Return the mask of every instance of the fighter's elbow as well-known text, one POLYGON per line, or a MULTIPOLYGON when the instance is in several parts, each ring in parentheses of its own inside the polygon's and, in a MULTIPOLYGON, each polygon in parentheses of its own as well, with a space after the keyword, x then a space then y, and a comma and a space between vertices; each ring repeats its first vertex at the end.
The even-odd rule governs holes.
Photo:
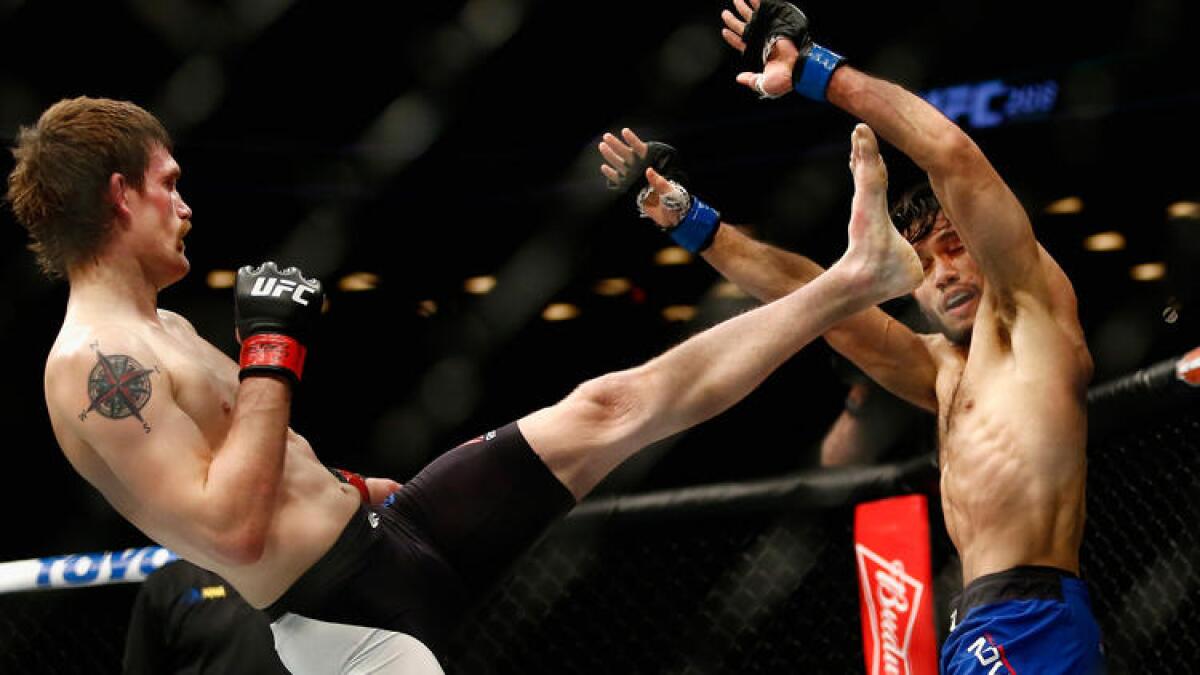
POLYGON ((938 132, 932 145, 933 151, 923 167, 932 176, 954 175, 959 176, 969 173, 976 168, 986 166, 986 160, 980 149, 972 139, 958 127, 951 123, 938 132))
POLYGON ((267 548, 269 532, 269 520, 246 509, 243 505, 237 506, 230 504, 228 508, 211 508, 201 520, 202 529, 196 533, 204 542, 209 553, 226 564, 233 566, 249 565, 258 562, 263 556, 267 548))
POLYGON ((214 551, 219 557, 232 565, 248 565, 256 563, 263 558, 267 545, 267 536, 264 528, 242 527, 224 531, 217 535, 212 543, 214 551))

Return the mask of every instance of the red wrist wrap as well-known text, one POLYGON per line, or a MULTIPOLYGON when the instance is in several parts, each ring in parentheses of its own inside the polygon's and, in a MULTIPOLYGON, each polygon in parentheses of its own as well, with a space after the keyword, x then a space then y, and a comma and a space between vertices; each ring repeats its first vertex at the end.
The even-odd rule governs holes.
POLYGON ((240 365, 244 374, 247 369, 280 369, 289 371, 296 380, 300 381, 307 349, 292 337, 280 334, 261 333, 252 335, 241 342, 240 365))
POLYGON ((363 476, 354 472, 338 468, 331 468, 331 471, 344 483, 350 484, 358 490, 364 504, 370 504, 370 497, 367 485, 363 476))

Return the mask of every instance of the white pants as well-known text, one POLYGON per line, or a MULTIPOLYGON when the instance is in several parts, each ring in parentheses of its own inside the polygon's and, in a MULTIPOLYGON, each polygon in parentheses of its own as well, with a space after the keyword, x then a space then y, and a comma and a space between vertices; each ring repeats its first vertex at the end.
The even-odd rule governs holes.
POLYGON ((445 675, 433 653, 417 639, 406 634, 366 627, 319 621, 289 613, 271 624, 276 649, 283 663, 293 675, 365 675, 370 674, 445 675))

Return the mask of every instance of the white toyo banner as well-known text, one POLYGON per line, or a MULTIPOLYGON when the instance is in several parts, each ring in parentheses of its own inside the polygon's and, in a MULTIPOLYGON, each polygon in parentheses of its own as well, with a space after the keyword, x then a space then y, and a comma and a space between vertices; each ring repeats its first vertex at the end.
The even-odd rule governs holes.
POLYGON ((64 588, 122 583, 139 582, 155 570, 178 557, 174 552, 158 546, 122 550, 54 556, 0 563, 0 593, 58 588, 64 588))

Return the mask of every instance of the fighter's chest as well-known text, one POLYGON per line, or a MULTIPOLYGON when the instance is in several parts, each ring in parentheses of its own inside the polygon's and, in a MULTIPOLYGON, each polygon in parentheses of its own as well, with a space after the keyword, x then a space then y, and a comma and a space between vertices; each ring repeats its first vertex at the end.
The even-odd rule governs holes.
POLYGON ((978 379, 967 366, 965 359, 952 356, 946 359, 940 364, 936 384, 938 402, 940 435, 943 441, 964 418, 969 417, 976 408, 979 384, 978 379))
POLYGON ((237 367, 229 358, 198 338, 190 339, 171 339, 155 350, 163 360, 163 369, 168 373, 173 397, 179 408, 191 418, 211 441, 219 440, 228 429, 237 390, 237 367))

